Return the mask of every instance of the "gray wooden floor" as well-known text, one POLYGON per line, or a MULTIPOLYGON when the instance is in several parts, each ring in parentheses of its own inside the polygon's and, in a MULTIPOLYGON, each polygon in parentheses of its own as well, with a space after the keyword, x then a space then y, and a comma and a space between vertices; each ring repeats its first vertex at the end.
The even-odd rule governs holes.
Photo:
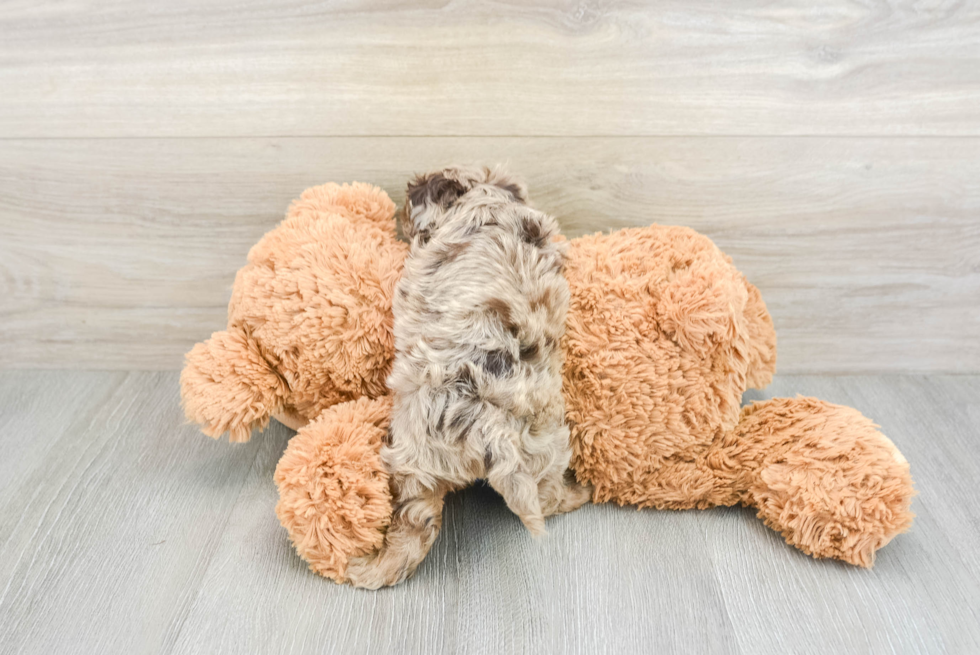
POLYGON ((534 543, 493 492, 477 487, 455 496, 447 506, 444 532, 414 580, 395 588, 370 593, 336 585, 306 571, 276 520, 273 469, 292 432, 277 424, 243 447, 209 440, 182 422, 175 372, 7 372, 0 380, 0 653, 300 653, 413 652, 496 653, 697 652, 701 653, 872 652, 979 652, 980 625, 980 376, 878 377, 779 377, 767 395, 808 394, 855 406, 876 419, 911 461, 919 491, 914 529, 885 548, 871 572, 808 558, 788 547, 746 509, 662 513, 595 505, 549 522, 550 535, 534 543))

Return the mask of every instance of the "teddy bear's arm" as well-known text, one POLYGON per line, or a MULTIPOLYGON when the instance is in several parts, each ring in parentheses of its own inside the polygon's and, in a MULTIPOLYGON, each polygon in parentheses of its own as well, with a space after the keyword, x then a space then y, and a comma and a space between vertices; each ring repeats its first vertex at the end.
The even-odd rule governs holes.
POLYGON ((253 428, 264 429, 271 415, 281 409, 288 389, 282 378, 263 357, 257 344, 241 327, 213 333, 210 339, 196 345, 186 356, 185 365, 180 378, 182 403, 187 417, 199 425, 204 433, 217 439, 227 432, 231 442, 248 442, 253 428))

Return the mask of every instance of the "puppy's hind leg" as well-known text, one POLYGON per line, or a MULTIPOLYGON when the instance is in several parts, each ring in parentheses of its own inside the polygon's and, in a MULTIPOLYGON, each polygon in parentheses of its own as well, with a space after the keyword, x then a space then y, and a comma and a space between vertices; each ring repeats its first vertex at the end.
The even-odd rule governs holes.
POLYGON ((545 534, 544 519, 538 495, 538 484, 519 459, 495 459, 493 453, 488 449, 485 461, 485 474, 487 481, 504 499, 509 509, 518 516, 527 529, 536 537, 545 534))
POLYGON ((413 574, 431 548, 441 528, 445 489, 432 490, 424 487, 414 478, 408 478, 396 483, 395 509, 381 549, 377 554, 351 559, 346 570, 347 580, 354 586, 372 589, 398 584, 413 574))
POLYGON ((544 516, 548 516, 572 511, 580 507, 591 499, 593 489, 591 485, 582 485, 577 482, 573 471, 568 468, 557 467, 549 470, 541 480, 538 486, 540 502, 544 516))
POLYGON ((552 456, 547 464, 547 468, 539 475, 538 494, 544 516, 572 511, 591 499, 593 487, 579 484, 569 466, 571 451, 569 444, 569 428, 561 423, 544 432, 542 439, 546 439, 552 456))

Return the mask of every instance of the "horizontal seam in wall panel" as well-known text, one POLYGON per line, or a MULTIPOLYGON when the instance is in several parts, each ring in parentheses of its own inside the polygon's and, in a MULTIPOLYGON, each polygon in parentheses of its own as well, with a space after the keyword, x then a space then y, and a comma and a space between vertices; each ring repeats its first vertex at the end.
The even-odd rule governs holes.
POLYGON ((578 135, 494 134, 441 134, 427 135, 405 134, 337 134, 283 135, 225 135, 213 136, 191 135, 185 136, 163 135, 115 136, 0 136, 0 142, 61 141, 154 140, 180 140, 307 139, 514 139, 681 139, 856 139, 895 140, 928 139, 932 140, 953 139, 980 139, 980 134, 821 134, 701 134, 596 134, 578 135))

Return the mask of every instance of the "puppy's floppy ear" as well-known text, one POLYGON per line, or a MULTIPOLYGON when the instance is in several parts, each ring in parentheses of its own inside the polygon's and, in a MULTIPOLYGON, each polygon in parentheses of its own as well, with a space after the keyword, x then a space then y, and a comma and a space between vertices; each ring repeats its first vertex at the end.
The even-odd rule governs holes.
POLYGON ((514 201, 526 204, 528 196, 526 187, 522 181, 509 175, 500 166, 493 168, 483 168, 487 182, 492 184, 508 192, 512 197, 514 201))
POLYGON ((415 209, 427 204, 438 206, 444 209, 448 208, 461 196, 465 193, 466 189, 458 180, 447 177, 443 171, 430 174, 417 176, 415 180, 408 185, 407 197, 415 209))
POLYGON ((429 228, 435 213, 448 209, 466 192, 466 188, 460 181, 446 176, 444 171, 418 176, 408 184, 405 207, 403 217, 403 231, 408 238, 412 238, 417 232, 429 228))
POLYGON ((515 201, 526 204, 527 202, 527 192, 523 185, 515 182, 508 182, 506 183, 498 183, 497 186, 507 191, 511 194, 515 201))

